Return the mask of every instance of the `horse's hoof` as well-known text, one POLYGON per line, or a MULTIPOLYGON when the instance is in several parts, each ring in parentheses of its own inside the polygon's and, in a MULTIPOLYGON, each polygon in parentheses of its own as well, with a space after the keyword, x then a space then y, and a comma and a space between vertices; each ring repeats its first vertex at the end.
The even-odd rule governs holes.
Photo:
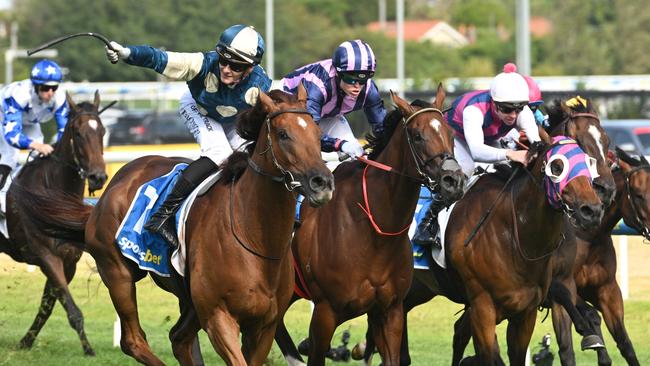
POLYGON ((84 349, 84 355, 90 357, 92 357, 96 356, 96 355, 95 351, 91 348, 87 348, 89 349, 84 349))
POLYGON ((355 360, 362 360, 364 357, 366 346, 366 342, 360 342, 362 343, 357 343, 353 348, 351 354, 352 359, 355 360))
POLYGON ((310 347, 309 338, 306 338, 298 344, 297 348, 300 354, 307 356, 309 355, 309 351, 310 347))
POLYGON ((459 361, 458 366, 470 366, 475 364, 474 359, 475 361, 475 356, 465 356, 459 361))
POLYGON ((31 349, 33 345, 34 341, 34 338, 29 337, 25 337, 20 341, 19 346, 19 348, 22 349, 31 349))
POLYGON ((598 349, 605 348, 604 342, 602 340, 598 335, 590 335, 583 337, 583 338, 581 342, 581 349, 582 351, 587 350, 594 350, 598 349))

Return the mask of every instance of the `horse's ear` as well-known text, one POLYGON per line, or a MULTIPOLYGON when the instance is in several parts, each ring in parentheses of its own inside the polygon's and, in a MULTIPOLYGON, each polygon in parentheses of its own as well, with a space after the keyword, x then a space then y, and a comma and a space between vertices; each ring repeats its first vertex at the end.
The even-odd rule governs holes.
POLYGON ((66 91, 66 100, 68 104, 70 109, 73 110, 77 110, 78 108, 76 104, 72 99, 69 93, 69 92, 66 91))
POLYGON ((435 100, 432 104, 435 108, 441 110, 446 96, 446 93, 442 84, 443 83, 439 83, 436 95, 435 100))
POLYGON ((407 102, 396 94, 391 90, 390 92, 392 101, 404 116, 409 115, 413 113, 413 109, 411 105, 407 102))
POLYGON ((94 97, 94 104, 95 110, 98 110, 100 105, 100 97, 98 89, 96 89, 94 97))
POLYGON ((298 91, 297 95, 298 101, 306 107, 307 97, 307 91, 302 82, 301 82, 298 87, 298 91))
POLYGON ((546 131, 545 129, 540 126, 538 126, 538 130, 540 138, 544 143, 549 145, 552 143, 552 139, 546 131))
POLYGON ((277 109, 274 102, 273 101, 267 94, 261 91, 260 92, 258 102, 262 104, 262 106, 267 113, 267 114, 271 113, 277 109))

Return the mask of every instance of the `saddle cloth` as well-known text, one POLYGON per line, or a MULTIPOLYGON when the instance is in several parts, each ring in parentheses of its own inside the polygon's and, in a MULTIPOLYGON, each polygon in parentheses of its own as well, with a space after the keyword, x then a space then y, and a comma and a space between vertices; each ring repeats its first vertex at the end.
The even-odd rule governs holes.
MULTIPOLYGON (((180 251, 184 253, 185 239, 184 241, 185 221, 192 203, 197 196, 211 186, 220 177, 220 172, 211 175, 192 192, 175 215, 176 226, 180 245, 172 254, 170 246, 159 233, 152 233, 143 229, 144 224, 163 202, 172 189, 181 172, 188 164, 182 163, 174 166, 170 172, 143 184, 139 187, 131 204, 116 233, 116 242, 123 255, 136 263, 139 268, 167 277, 171 274, 169 264, 174 260, 178 261, 184 258, 184 254, 180 256, 175 254, 180 251)), ((184 274, 184 260, 172 265, 180 274, 184 274)))

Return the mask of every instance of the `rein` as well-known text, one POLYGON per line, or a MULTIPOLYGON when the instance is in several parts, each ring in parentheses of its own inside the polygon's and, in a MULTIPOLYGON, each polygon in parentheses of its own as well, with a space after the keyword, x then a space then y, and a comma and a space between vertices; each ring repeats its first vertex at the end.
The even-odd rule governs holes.
POLYGON ((636 172, 645 169, 650 169, 650 166, 645 165, 639 166, 632 169, 625 174, 625 182, 626 194, 633 212, 635 220, 634 226, 638 226, 635 229, 641 233, 645 240, 644 241, 650 240, 650 230, 641 220, 635 203, 631 196, 630 177, 636 172))
POLYGON ((402 118, 402 123, 407 139, 407 143, 415 164, 418 173, 420 177, 416 178, 392 167, 363 157, 356 158, 367 166, 363 170, 362 181, 362 189, 364 200, 364 205, 358 202, 356 203, 368 217, 376 233, 386 236, 394 236, 401 235, 410 228, 410 222, 402 229, 396 232, 386 232, 382 230, 376 222, 370 208, 367 190, 367 181, 366 174, 369 166, 391 173, 394 173, 407 178, 424 185, 433 192, 437 187, 437 183, 422 171, 422 166, 424 166, 436 158, 441 157, 443 161, 449 159, 454 159, 449 153, 440 153, 425 161, 416 153, 409 135, 406 129, 410 121, 418 115, 427 112, 439 113, 444 117, 443 112, 436 108, 423 108, 413 113, 407 118, 402 118))
MULTIPOLYGON (((270 134, 271 127, 269 122, 274 118, 285 113, 309 114, 308 110, 292 108, 290 109, 276 111, 267 115, 265 122, 267 126, 267 147, 258 154, 262 155, 270 151, 274 166, 283 174, 277 176, 265 171, 256 163, 251 158, 247 158, 247 162, 252 171, 259 175, 270 178, 274 182, 283 183, 286 189, 290 192, 303 185, 295 180, 292 173, 281 166, 277 160, 272 147, 272 142, 270 134)), ((230 193, 230 225, 232 234, 240 246, 252 254, 263 259, 274 261, 282 260, 282 256, 270 256, 259 253, 243 242, 237 234, 235 226, 234 195, 234 190, 235 178, 231 180, 230 193)), ((291 242, 291 238, 287 245, 287 249, 291 242)))

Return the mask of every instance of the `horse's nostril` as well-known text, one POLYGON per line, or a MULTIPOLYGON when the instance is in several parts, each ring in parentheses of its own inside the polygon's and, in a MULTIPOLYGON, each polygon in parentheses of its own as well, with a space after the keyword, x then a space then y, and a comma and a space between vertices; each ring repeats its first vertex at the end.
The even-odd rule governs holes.
POLYGON ((314 191, 321 191, 325 189, 329 186, 331 186, 331 182, 328 182, 328 180, 321 176, 318 175, 313 177, 309 180, 309 187, 314 191))
POLYGON ((601 212, 600 208, 594 205, 585 204, 585 205, 580 206, 579 211, 583 218, 590 219, 598 218, 601 212))

